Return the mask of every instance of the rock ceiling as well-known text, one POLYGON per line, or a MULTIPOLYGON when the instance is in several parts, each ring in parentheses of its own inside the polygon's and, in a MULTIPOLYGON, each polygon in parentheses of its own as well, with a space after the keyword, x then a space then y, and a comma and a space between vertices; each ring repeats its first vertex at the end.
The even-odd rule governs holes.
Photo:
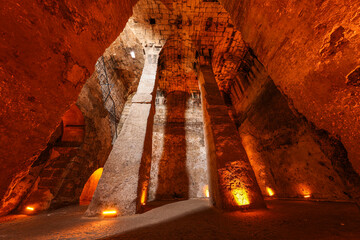
POLYGON ((211 57, 215 75, 221 90, 227 91, 229 86, 237 73, 241 64, 241 60, 245 53, 246 47, 239 32, 235 29, 229 15, 217 1, 212 0, 140 0, 134 9, 134 16, 129 20, 128 25, 134 32, 144 46, 155 44, 164 46, 159 60, 159 88, 167 93, 175 90, 192 92, 198 90, 198 86, 195 68, 197 63, 202 63, 204 58, 201 56, 211 57))

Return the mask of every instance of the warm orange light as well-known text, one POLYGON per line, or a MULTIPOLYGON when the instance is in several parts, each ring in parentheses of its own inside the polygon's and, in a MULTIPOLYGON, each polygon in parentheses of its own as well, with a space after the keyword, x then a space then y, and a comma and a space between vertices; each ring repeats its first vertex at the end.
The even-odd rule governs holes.
POLYGON ((274 196, 274 192, 271 188, 267 187, 266 188, 267 192, 270 197, 273 196, 274 196))
POLYGON ((99 181, 101 177, 103 172, 103 168, 99 168, 92 174, 86 183, 82 191, 80 198, 80 205, 86 205, 90 204, 91 201, 94 193, 97 187, 99 181))
POLYGON ((204 189, 204 193, 207 198, 209 198, 210 194, 209 195, 209 190, 208 185, 205 185, 203 189, 204 189))
POLYGON ((146 190, 144 190, 142 191, 141 200, 141 205, 145 205, 146 203, 146 190))
POLYGON ((305 198, 310 198, 312 193, 311 189, 305 184, 299 184, 298 188, 299 186, 300 195, 301 195, 305 198))
POLYGON ((247 193, 244 189, 235 189, 231 191, 233 192, 232 193, 237 204, 241 206, 245 205, 249 205, 250 203, 248 198, 247 193))
POLYGON ((115 210, 106 210, 102 212, 102 215, 105 217, 113 217, 117 216, 117 211, 115 210))
POLYGON ((35 210, 34 207, 32 207, 28 206, 27 208, 26 206, 26 210, 30 211, 34 211, 35 210))

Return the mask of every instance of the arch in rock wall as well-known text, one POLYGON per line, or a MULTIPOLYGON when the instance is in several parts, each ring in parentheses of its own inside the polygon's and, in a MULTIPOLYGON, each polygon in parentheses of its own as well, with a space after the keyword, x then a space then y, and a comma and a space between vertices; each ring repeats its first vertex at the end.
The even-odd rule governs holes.
POLYGON ((80 205, 87 205, 91 203, 92 198, 97 186, 102 174, 103 170, 103 168, 100 168, 93 172, 93 173, 89 178, 84 187, 79 200, 80 205))

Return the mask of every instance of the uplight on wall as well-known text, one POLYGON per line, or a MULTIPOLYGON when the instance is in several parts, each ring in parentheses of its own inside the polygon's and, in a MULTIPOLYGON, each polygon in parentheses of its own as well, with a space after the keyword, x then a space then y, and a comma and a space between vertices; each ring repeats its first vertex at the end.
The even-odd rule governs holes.
POLYGON ((209 198, 210 196, 209 192, 209 188, 208 185, 205 185, 204 188, 203 187, 205 197, 209 198))
POLYGON ((205 194, 208 199, 210 197, 209 190, 206 190, 205 194))
POLYGON ((103 216, 106 217, 116 217, 117 215, 117 211, 115 210, 104 210, 102 213, 103 216))
POLYGON ((266 190, 268 194, 268 196, 272 197, 273 195, 274 197, 274 192, 271 188, 267 187, 266 186, 266 190))
POLYGON ((141 199, 140 198, 141 204, 142 205, 146 205, 146 195, 147 193, 145 188, 142 192, 141 199))
POLYGON ((35 209, 34 207, 28 206, 26 208, 27 211, 33 212, 35 209))
POLYGON ((304 196, 302 197, 306 199, 311 198, 312 194, 312 192, 310 188, 307 184, 299 184, 299 187, 298 185, 300 195, 304 196))
POLYGON ((130 54, 133 59, 136 57, 135 54, 135 52, 133 51, 131 51, 130 54))
POLYGON ((244 189, 233 189, 232 192, 234 198, 237 204, 237 205, 242 206, 249 205, 250 203, 248 198, 247 193, 244 189))
POLYGON ((35 207, 31 206, 27 206, 25 209, 25 212, 24 213, 28 215, 32 215, 35 214, 35 207))

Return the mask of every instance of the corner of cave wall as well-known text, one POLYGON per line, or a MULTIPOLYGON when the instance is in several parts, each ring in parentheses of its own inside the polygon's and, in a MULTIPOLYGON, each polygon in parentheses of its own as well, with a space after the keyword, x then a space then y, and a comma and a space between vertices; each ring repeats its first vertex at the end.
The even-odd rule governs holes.
POLYGON ((33 185, 33 179, 29 176, 36 172, 32 165, 47 148, 50 141, 50 137, 60 122, 61 117, 76 100, 83 85, 94 69, 94 65, 98 57, 105 49, 118 35, 124 27, 132 12, 132 8, 137 1, 120 0, 120 1, 81 2, 71 1, 54 2, 50 3, 46 1, 28 2, 23 2, 20 8, 17 2, 13 1, 4 2, 2 10, 2 22, 0 29, 4 34, 0 41, 4 47, 0 54, 3 60, 0 64, 1 86, 0 94, 3 108, 0 113, 2 121, 1 125, 0 148, 2 159, 0 195, 0 215, 5 214, 18 205, 19 200, 14 200, 26 194, 29 186, 33 185), (18 19, 28 19, 25 21, 18 21, 18 19), (10 144, 13 150, 8 150, 10 144))
POLYGON ((284 198, 301 198, 310 193, 313 198, 331 200, 359 200, 359 177, 352 167, 344 147, 339 140, 331 136, 327 131, 318 129, 302 115, 297 112, 290 99, 279 90, 267 73, 265 69, 251 51, 245 57, 246 67, 239 71, 239 78, 233 83, 230 92, 235 111, 234 116, 239 132, 260 186, 264 195, 268 195, 266 188, 271 187, 275 192, 277 197, 284 198))
POLYGON ((262 0, 249 1, 219 0, 224 7, 229 13, 235 25, 242 35, 243 39, 254 52, 265 67, 275 84, 292 102, 296 109, 319 129, 323 129, 340 139, 347 151, 348 158, 356 172, 360 175, 360 155, 358 148, 360 141, 360 123, 359 86, 358 88, 360 59, 359 24, 359 1, 351 0, 347 2, 336 1, 331 4, 327 1, 295 2, 288 1, 284 2, 267 2, 265 6, 262 0))
POLYGON ((132 12, 132 8, 137 0, 123 0, 117 1, 89 2, 65 1, 51 3, 47 1, 23 2, 20 8, 16 1, 8 1, 3 3, 0 31, 4 33, 0 41, 3 48, 1 52, 0 77, 2 86, 0 92, 2 105, 1 118, 1 132, 0 151, 2 158, 0 196, 2 200, 12 195, 12 191, 29 170, 33 163, 49 142, 49 137, 56 128, 61 117, 76 100, 83 85, 94 69, 94 64, 97 58, 118 35, 124 27, 132 12), (8 145, 14 148, 9 152, 8 145), (18 21, 18 19, 28 19, 25 21, 18 21))
POLYGON ((144 61, 142 47, 129 29, 125 28, 123 32, 105 52, 103 56, 109 82, 112 86, 110 91, 102 85, 99 76, 99 71, 95 71, 83 86, 76 103, 72 108, 77 108, 83 120, 78 130, 75 125, 80 123, 71 123, 74 114, 69 114, 70 124, 74 128, 65 128, 67 119, 64 119, 50 138, 46 149, 42 151, 38 157, 34 157, 34 162, 29 171, 24 173, 13 181, 12 188, 7 196, 2 201, 2 215, 16 208, 20 211, 29 205, 35 206, 38 211, 78 203, 80 195, 87 180, 96 169, 103 167, 112 148, 113 141, 116 137, 115 126, 119 125, 123 109, 129 97, 136 89, 139 82, 144 61), (129 57, 130 51, 135 51, 137 58, 133 59, 129 57), (112 102, 105 101, 110 94, 112 102), (113 107, 117 108, 115 114, 111 111, 113 107), (78 135, 79 131, 83 133, 78 135))

